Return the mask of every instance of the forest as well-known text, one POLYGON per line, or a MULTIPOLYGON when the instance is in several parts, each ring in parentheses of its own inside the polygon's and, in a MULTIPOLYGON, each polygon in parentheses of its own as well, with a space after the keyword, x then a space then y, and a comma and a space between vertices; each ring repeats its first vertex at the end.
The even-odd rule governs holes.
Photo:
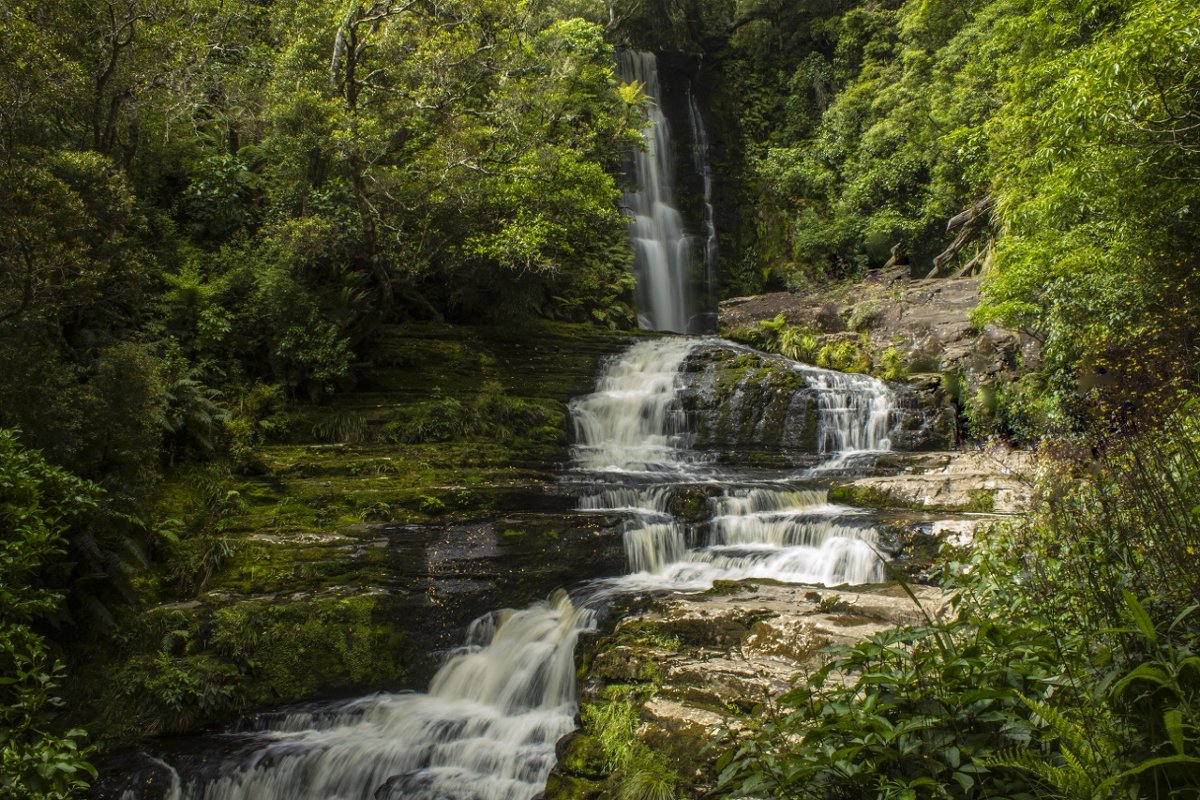
MULTIPOLYGON (((147 733, 186 731, 289 696, 230 687, 263 675, 251 654, 235 669, 199 647, 200 629, 138 627, 140 608, 192 599, 237 557, 227 520, 253 513, 246 482, 274 469, 262 448, 310 442, 463 448, 460 476, 491 456, 561 457, 566 441, 563 407, 495 381, 458 398, 450 376, 403 377, 429 331, 448 338, 482 376, 508 356, 487 347, 588 346, 637 329, 627 208, 628 153, 641 145, 647 95, 614 73, 619 47, 673 54, 688 66, 715 133, 721 296, 852 286, 884 268, 902 268, 914 278, 980 275, 983 294, 971 322, 1019 332, 1038 352, 1010 381, 951 392, 973 440, 994 436, 1039 452, 1035 510, 938 562, 954 597, 949 614, 848 647, 807 683, 768 705, 718 759, 709 797, 1197 798, 1200 787, 1200 359, 1200 14, 1190 0, 301 0, 0 0, 0 798, 85 797, 99 758, 147 733), (111 641, 179 639, 135 674, 149 706, 81 713, 81 696, 134 679, 116 654, 96 666, 111 641), (411 415, 387 424, 342 413, 341 401, 380 385, 382 369, 400 370, 393 389, 416 397, 411 415)), ((615 797, 690 797, 688 783, 654 760, 632 766, 617 755, 628 732, 611 728, 609 767, 630 774, 615 797)), ((918 370, 897 354, 857 368, 894 381, 918 370)), ((413 519, 435 519, 450 500, 413 492, 413 519)), ((757 344, 780 350, 779 324, 757 344)))

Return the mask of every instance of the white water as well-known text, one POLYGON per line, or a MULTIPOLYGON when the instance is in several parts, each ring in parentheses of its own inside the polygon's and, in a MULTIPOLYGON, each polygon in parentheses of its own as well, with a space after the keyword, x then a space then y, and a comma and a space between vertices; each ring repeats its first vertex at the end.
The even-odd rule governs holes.
POLYGON ((584 470, 634 473, 677 468, 698 457, 687 449, 686 425, 678 394, 681 379, 679 369, 687 355, 697 346, 697 340, 670 338, 637 343, 612 364, 598 381, 596 392, 571 401, 570 408, 578 442, 572 453, 574 462, 584 470))
POLYGON ((573 607, 563 591, 546 601, 518 611, 505 610, 481 619, 472 629, 480 640, 450 659, 436 675, 427 694, 407 693, 369 696, 318 715, 292 713, 278 729, 265 733, 266 741, 252 759, 212 783, 183 786, 182 797, 209 800, 310 800, 443 800, 450 797, 477 800, 527 800, 542 789, 554 761, 554 743, 573 728, 576 708, 573 653, 577 633, 592 624, 593 611, 573 607))
POLYGON ((889 434, 894 408, 890 391, 883 382, 866 376, 805 367, 809 386, 817 391, 819 420, 818 453, 828 457, 806 474, 811 477, 826 473, 846 471, 861 463, 871 461, 874 455, 891 449, 889 434))
MULTIPOLYGON (((292 713, 260 737, 252 754, 227 767, 213 780, 175 775, 170 800, 526 800, 541 792, 555 759, 555 743, 573 728, 577 711, 574 648, 579 631, 594 626, 595 612, 586 601, 577 607, 561 590, 546 601, 521 610, 504 610, 480 617, 470 628, 466 644, 439 670, 426 693, 380 694, 311 713, 292 713)), ((592 586, 591 601, 642 589, 703 590, 717 579, 767 578, 828 585, 877 581, 883 576, 873 528, 853 509, 828 504, 826 491, 767 481, 739 484, 722 481, 703 456, 692 451, 680 395, 687 356, 709 340, 669 338, 638 343, 609 365, 595 392, 571 402, 578 443, 573 452, 577 478, 589 487, 579 498, 580 509, 624 517, 623 538, 631 574, 592 586), (702 522, 685 523, 669 512, 683 489, 707 511, 702 522)), ((889 395, 870 379, 804 370, 820 399, 819 432, 822 450, 834 460, 846 452, 885 448, 889 395)))
MULTIPOLYGON (((635 190, 626 193, 624 201, 634 214, 631 236, 635 257, 635 298, 640 328, 681 333, 702 331, 706 322, 698 298, 697 285, 706 285, 715 266, 715 229, 709 229, 706 238, 687 232, 674 196, 673 157, 669 124, 661 108, 662 94, 655 54, 625 50, 620 53, 618 67, 622 80, 638 82, 650 99, 644 149, 633 154, 633 176, 637 185, 635 190)), ((707 136, 696 144, 697 158, 703 158, 707 151, 707 136)), ((701 135, 699 114, 693 110, 693 136, 701 135)))
MULTIPOLYGON (((599 482, 580 499, 580 509, 627 515, 623 533, 630 575, 612 582, 618 591, 650 588, 688 590, 709 588, 714 580, 761 578, 830 585, 875 582, 884 578, 876 531, 853 509, 828 503, 826 490, 797 488, 781 481, 738 487, 734 478, 720 476, 703 454, 692 452, 679 392, 683 388, 686 358, 701 345, 732 346, 715 340, 673 338, 640 342, 610 366, 593 394, 576 399, 571 405, 578 443, 574 450, 575 463, 599 482), (672 496, 688 490, 695 501, 697 487, 703 488, 704 523, 688 523, 669 514, 672 496)), ((866 376, 844 374, 794 364, 817 398, 817 444, 824 461, 816 468, 845 464, 853 456, 889 450, 888 432, 893 406, 886 384, 866 376)))

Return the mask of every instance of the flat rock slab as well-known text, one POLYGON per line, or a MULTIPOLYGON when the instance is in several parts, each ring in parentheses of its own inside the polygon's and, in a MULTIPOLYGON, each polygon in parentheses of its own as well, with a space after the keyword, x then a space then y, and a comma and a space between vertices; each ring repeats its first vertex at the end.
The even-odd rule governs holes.
POLYGON ((887 459, 902 470, 899 474, 865 477, 839 484, 831 496, 854 500, 855 504, 878 508, 895 508, 1015 514, 1027 513, 1033 501, 1033 485, 1034 455, 1027 451, 997 449, 986 451, 945 452, 889 455, 887 459))
MULTIPOLYGON (((889 629, 923 622, 926 614, 937 615, 948 599, 942 590, 924 586, 911 587, 922 606, 916 605, 901 586, 827 587, 748 581, 721 585, 705 594, 668 596, 652 601, 645 609, 623 618, 612 635, 594 641, 584 659, 589 666, 581 683, 581 702, 585 707, 583 732, 571 736, 582 740, 595 735, 587 723, 592 711, 612 702, 632 702, 639 720, 635 738, 667 759, 695 797, 711 781, 719 749, 710 747, 725 730, 737 730, 769 700, 791 689, 826 662, 829 646, 850 645, 889 629)), ((546 798, 609 796, 618 775, 602 780, 560 762, 546 792, 546 798)), ((583 742, 574 742, 573 748, 586 748, 583 742)))

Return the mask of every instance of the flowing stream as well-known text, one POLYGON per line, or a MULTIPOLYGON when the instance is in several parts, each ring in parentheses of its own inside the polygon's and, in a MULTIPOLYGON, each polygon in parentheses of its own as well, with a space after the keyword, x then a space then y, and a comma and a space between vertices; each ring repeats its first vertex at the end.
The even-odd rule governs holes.
MULTIPOLYGON (((819 481, 823 473, 853 471, 874 454, 889 449, 888 434, 894 414, 890 391, 877 380, 779 362, 799 374, 806 388, 795 408, 816 412, 815 465, 792 477, 730 470, 710 451, 698 446, 694 423, 684 399, 700 373, 688 361, 706 348, 739 350, 739 346, 709 338, 669 337, 639 342, 608 363, 593 392, 570 403, 576 441, 566 484, 580 508, 623 536, 628 574, 580 585, 520 610, 507 609, 486 614, 471 625, 463 645, 449 654, 425 693, 390 693, 265 716, 253 731, 230 734, 220 757, 184 771, 153 758, 172 778, 167 800, 528 800, 541 791, 555 761, 555 742, 574 728, 577 709, 574 651, 579 632, 592 627, 614 597, 653 591, 700 591, 719 579, 765 578, 828 585, 877 581, 883 577, 874 528, 864 512, 830 503, 819 481)), ((673 196, 673 157, 654 55, 625 51, 619 67, 623 78, 640 82, 652 100, 645 149, 633 158, 638 189, 625 197, 635 216, 633 231, 639 322, 643 328, 683 333, 711 327, 710 295, 716 256, 707 137, 694 95, 688 90, 687 103, 695 167, 703 185, 704 234, 688 233, 673 196)), ((788 417, 785 427, 809 428, 788 417)), ((744 417, 758 413, 748 406, 737 411, 744 417)), ((139 800, 132 789, 122 800, 139 800)), ((726 405, 742 404, 737 394, 726 405)))
MULTIPOLYGON (((169 800, 529 800, 541 790, 555 762, 555 742, 574 727, 576 711, 574 648, 578 632, 594 626, 599 608, 614 596, 651 590, 703 591, 717 579, 765 578, 830 585, 881 580, 882 566, 874 548, 875 532, 863 513, 827 502, 825 490, 801 482, 728 475, 707 454, 694 450, 682 396, 688 385, 687 359, 702 347, 737 347, 711 339, 665 338, 640 342, 609 363, 594 392, 570 404, 577 437, 569 479, 582 511, 620 518, 630 573, 577 588, 572 596, 561 590, 532 607, 490 613, 473 622, 463 646, 449 656, 425 693, 380 694, 316 710, 275 715, 260 731, 239 735, 227 762, 203 777, 176 775, 169 800), (702 511, 690 521, 673 512, 683 497, 702 511)), ((794 365, 818 399, 818 445, 826 464, 885 448, 891 396, 879 381, 794 365)))

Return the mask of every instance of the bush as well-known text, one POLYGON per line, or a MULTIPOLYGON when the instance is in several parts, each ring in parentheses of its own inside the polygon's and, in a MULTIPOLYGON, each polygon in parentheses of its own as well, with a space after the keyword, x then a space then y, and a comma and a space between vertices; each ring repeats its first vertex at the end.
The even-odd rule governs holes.
POLYGON ((98 503, 101 489, 45 462, 40 453, 22 447, 16 431, 0 429, 0 531, 0 626, 0 750, 0 797, 27 800, 55 800, 68 797, 87 787, 87 778, 97 776, 87 759, 91 749, 81 745, 86 733, 80 730, 56 732, 50 724, 51 710, 62 702, 57 693, 64 667, 50 657, 50 646, 35 628, 61 605, 61 595, 47 588, 49 575, 62 565, 67 525, 98 503))
POLYGON ((1200 418, 1191 403, 1158 431, 1109 438, 1098 459, 1075 442, 1059 442, 1056 456, 1044 455, 1038 481, 1043 502, 1030 520, 992 528, 970 554, 944 552, 941 566, 954 592, 946 621, 927 614, 925 625, 886 632, 856 646, 834 652, 828 664, 777 703, 756 730, 733 745, 720 759, 719 796, 1017 798, 1195 798, 1200 787, 1200 592, 1195 569, 1200 539, 1200 418))

